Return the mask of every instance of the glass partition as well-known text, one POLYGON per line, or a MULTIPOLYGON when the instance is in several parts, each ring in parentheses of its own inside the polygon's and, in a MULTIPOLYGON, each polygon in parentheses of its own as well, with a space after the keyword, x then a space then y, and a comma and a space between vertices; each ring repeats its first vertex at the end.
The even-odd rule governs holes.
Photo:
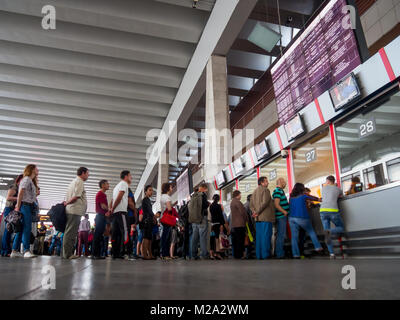
POLYGON ((230 203, 232 198, 232 194, 235 189, 236 189, 236 185, 235 182, 234 182, 222 189, 222 204, 224 208, 224 211, 229 217, 230 213, 230 203))
POLYGON ((318 197, 321 197, 321 189, 326 180, 326 177, 330 175, 335 175, 334 164, 329 132, 328 130, 313 138, 301 146, 293 150, 293 159, 295 183, 302 183, 311 190, 311 194, 318 197))
POLYGON ((367 112, 364 110, 351 118, 344 121, 336 126, 336 132, 342 180, 347 184, 343 186, 346 192, 349 186, 348 179, 349 176, 358 176, 363 184, 364 190, 369 190, 400 181, 400 93, 397 93, 389 97, 376 108, 367 112))
MULTIPOLYGON (((269 187, 268 187, 272 194, 274 190, 276 187, 276 182, 278 178, 284 178, 286 182, 288 182, 287 167, 286 159, 281 158, 283 157, 278 157, 278 158, 260 168, 260 177, 264 176, 268 178, 269 182, 269 187)), ((288 183, 284 191, 287 195, 288 193, 288 183)))
POLYGON ((241 199, 242 203, 246 203, 247 199, 247 196, 253 193, 257 186, 257 173, 254 173, 244 178, 239 181, 239 190, 241 193, 241 199))

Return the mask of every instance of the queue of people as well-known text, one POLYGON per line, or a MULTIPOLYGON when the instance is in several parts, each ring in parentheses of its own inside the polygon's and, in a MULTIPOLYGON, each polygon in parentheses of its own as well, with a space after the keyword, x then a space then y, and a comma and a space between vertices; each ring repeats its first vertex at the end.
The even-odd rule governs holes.
MULTIPOLYGON (((322 199, 310 195, 303 184, 297 183, 291 192, 289 201, 285 193, 286 181, 282 178, 278 178, 273 193, 269 192, 269 180, 265 177, 258 178, 258 186, 243 205, 241 192, 237 190, 233 191, 230 206, 230 217, 226 217, 219 194, 213 195, 211 203, 208 199, 208 184, 202 183, 196 190, 188 203, 180 207, 173 203, 171 198, 173 187, 171 183, 164 183, 161 188, 160 211, 154 214, 152 201, 153 187, 149 185, 145 187, 141 207, 137 208, 131 187, 132 177, 130 171, 121 171, 120 182, 114 187, 110 204, 107 195, 110 186, 107 180, 101 180, 95 200, 96 215, 94 228, 90 224, 87 213, 87 202, 85 183, 89 177, 89 169, 82 167, 77 170, 77 176, 70 184, 64 201, 66 220, 65 232, 55 230, 47 241, 46 228, 42 222, 37 232, 38 244, 37 254, 57 254, 66 259, 76 259, 83 255, 96 260, 105 259, 109 253, 108 247, 111 239, 111 257, 115 259, 171 260, 179 258, 221 260, 228 257, 229 251, 235 259, 251 259, 254 252, 256 258, 262 260, 271 258, 284 259, 288 257, 299 259, 303 255, 305 234, 309 236, 313 244, 315 254, 322 255, 324 250, 315 232, 310 218, 309 209, 316 202, 320 203, 320 217, 324 229, 325 243, 331 258, 335 258, 332 237, 340 235, 345 231, 338 205, 338 199, 343 196, 341 189, 337 187, 333 176, 328 176, 322 190, 322 199), (291 256, 285 251, 285 238, 290 238, 291 256), (290 234, 286 233, 290 225, 290 234), (336 227, 331 229, 333 223, 336 227)), ((11 243, 12 230, 7 227, 2 238, 2 256, 31 258, 35 256, 31 249, 32 216, 39 192, 38 181, 39 171, 35 165, 28 165, 9 190, 3 217, 6 218, 14 212, 21 212, 21 230, 14 230, 15 235, 11 243)))

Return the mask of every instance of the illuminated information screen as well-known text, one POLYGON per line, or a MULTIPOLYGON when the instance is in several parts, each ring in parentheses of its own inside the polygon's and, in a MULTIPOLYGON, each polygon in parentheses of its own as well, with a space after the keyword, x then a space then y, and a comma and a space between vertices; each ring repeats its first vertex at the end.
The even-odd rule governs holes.
POLYGON ((177 178, 177 184, 178 202, 181 206, 183 204, 183 200, 187 202, 191 194, 191 180, 190 182, 191 176, 188 169, 187 168, 179 178, 177 178))
POLYGON ((278 115, 280 123, 284 124, 303 108, 309 104, 343 78, 361 63, 356 37, 352 28, 343 28, 343 20, 345 25, 350 23, 347 12, 343 13, 343 7, 347 5, 346 0, 332 0, 328 4, 273 67, 271 71, 276 99, 278 115))

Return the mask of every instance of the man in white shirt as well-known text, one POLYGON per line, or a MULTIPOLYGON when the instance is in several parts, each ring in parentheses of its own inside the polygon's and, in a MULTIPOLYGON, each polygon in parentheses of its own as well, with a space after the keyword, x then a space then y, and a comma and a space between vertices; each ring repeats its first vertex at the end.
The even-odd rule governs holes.
POLYGON ((110 212, 112 216, 111 232, 112 234, 112 255, 113 259, 123 259, 122 251, 124 242, 129 241, 128 234, 126 219, 128 208, 128 201, 129 187, 132 181, 132 177, 129 171, 122 171, 120 176, 121 180, 113 190, 113 198, 111 204, 111 208, 110 212))
POLYGON ((79 257, 74 255, 75 243, 81 218, 86 213, 87 207, 87 203, 86 192, 84 186, 84 182, 88 180, 89 174, 89 170, 84 167, 80 167, 77 171, 77 176, 70 184, 68 188, 66 199, 64 203, 66 207, 66 213, 67 221, 63 239, 63 244, 62 257, 65 259, 74 259, 79 257))

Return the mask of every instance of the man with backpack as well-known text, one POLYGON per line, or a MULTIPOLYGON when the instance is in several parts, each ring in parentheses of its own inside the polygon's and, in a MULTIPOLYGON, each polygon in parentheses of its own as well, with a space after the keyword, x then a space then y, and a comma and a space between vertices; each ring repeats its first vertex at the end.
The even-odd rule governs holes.
POLYGON ((201 259, 206 259, 208 254, 207 250, 208 230, 208 223, 207 219, 209 203, 207 197, 208 187, 206 183, 202 183, 199 187, 198 191, 194 193, 189 203, 189 223, 191 223, 193 232, 191 245, 192 251, 192 259, 199 260, 198 252, 198 248, 200 243, 201 253, 200 255, 201 259))

